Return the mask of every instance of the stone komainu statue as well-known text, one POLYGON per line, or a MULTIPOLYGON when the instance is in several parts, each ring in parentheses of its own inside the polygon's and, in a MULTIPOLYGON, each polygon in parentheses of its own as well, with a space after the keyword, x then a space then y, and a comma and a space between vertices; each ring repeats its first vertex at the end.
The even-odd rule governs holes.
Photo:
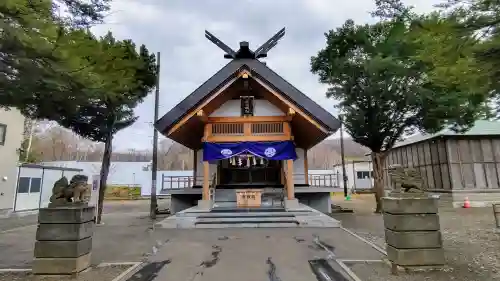
POLYGON ((403 167, 398 165, 394 165, 389 167, 388 172, 392 182, 395 184, 394 192, 425 192, 424 182, 423 178, 417 168, 407 167, 403 167))
POLYGON ((59 205, 70 204, 74 202, 88 202, 89 197, 90 189, 89 185, 87 183, 88 177, 84 175, 74 175, 69 182, 64 176, 57 181, 55 183, 52 190, 52 195, 50 198, 50 203, 53 205, 59 205))

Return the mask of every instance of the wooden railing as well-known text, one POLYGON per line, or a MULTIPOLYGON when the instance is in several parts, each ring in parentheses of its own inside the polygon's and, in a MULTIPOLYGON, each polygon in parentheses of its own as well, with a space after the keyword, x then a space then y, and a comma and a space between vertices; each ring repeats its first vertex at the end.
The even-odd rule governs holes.
MULTIPOLYGON (((330 173, 332 174, 308 174, 307 177, 307 183, 312 187, 340 187, 339 183, 340 178, 338 174, 330 173)), ((295 185, 296 184, 306 184, 306 179, 305 181, 306 175, 304 174, 294 174, 293 176, 295 185)))
POLYGON ((284 129, 284 123, 280 122, 270 122, 266 123, 252 123, 251 126, 251 134, 254 135, 278 134, 285 134, 284 129))
MULTIPOLYGON (((201 176, 196 177, 192 176, 168 176, 162 175, 161 189, 179 189, 192 188, 196 185, 201 187, 203 184, 203 177, 201 176)), ((214 173, 211 178, 210 183, 210 188, 216 187, 216 183, 217 175, 218 174, 214 173)))
POLYGON ((266 117, 210 117, 206 119, 207 123, 205 124, 204 141, 215 142, 226 142, 249 141, 275 141, 290 140, 292 137, 289 117, 285 116, 270 116, 266 117))
POLYGON ((191 188, 195 185, 202 185, 203 183, 203 177, 198 177, 190 176, 168 176, 162 175, 162 180, 161 184, 162 190, 167 189, 178 189, 191 188))
MULTIPOLYGON (((196 177, 196 181, 194 176, 168 176, 162 175, 162 181, 161 183, 162 189, 178 189, 191 188, 195 185, 202 186, 203 182, 203 176, 196 177)), ((332 173, 330 174, 307 174, 308 182, 311 187, 339 187, 340 185, 341 176, 332 173)), ((294 184, 305 184, 305 174, 293 174, 294 184)), ((216 174, 214 173, 211 178, 211 187, 214 187, 216 184, 216 174)), ((284 182, 286 182, 287 173, 283 173, 284 178, 284 182)))
POLYGON ((211 132, 213 136, 222 135, 244 135, 244 124, 242 123, 214 123, 216 124, 212 124, 211 132))

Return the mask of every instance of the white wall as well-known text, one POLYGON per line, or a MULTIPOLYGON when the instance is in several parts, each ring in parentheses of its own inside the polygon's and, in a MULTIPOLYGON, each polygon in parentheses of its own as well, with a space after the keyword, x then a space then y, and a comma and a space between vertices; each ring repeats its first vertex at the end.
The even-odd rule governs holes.
MULTIPOLYGON (((367 189, 372 188, 373 184, 373 179, 371 175, 373 170, 371 162, 346 162, 346 170, 348 181, 348 189, 367 189)), ((344 188, 342 177, 342 165, 336 165, 333 169, 334 173, 339 173, 340 177, 340 187, 344 188)))
MULTIPOLYGON (((198 161, 196 168, 197 168, 195 174, 196 172, 197 181, 200 182, 203 180, 203 149, 201 149, 197 151, 197 163, 198 161)), ((215 162, 210 164, 209 165, 209 172, 210 176, 217 172, 217 163, 215 162)))
POLYGON ((16 177, 18 161, 18 153, 17 151, 20 147, 23 139, 24 123, 24 116, 16 109, 7 110, 0 109, 0 124, 6 125, 5 136, 5 142, 0 145, 0 210, 5 209, 12 209, 15 195, 16 183, 16 177))
MULTIPOLYGON (((110 185, 124 185, 137 186, 141 187, 141 196, 150 196, 152 184, 152 175, 150 162, 112 162, 110 165, 110 169, 107 183, 110 185)), ((45 162, 46 165, 53 166, 80 169, 84 171, 81 173, 89 176, 89 184, 92 184, 91 176, 99 175, 101 164, 100 162, 59 161, 55 161, 51 162, 45 162)), ((158 171, 156 180, 157 194, 160 194, 162 187, 166 188, 170 188, 170 182, 165 182, 163 185, 163 176, 193 176, 193 170, 186 170, 184 171, 158 171)), ((171 188, 178 188, 179 184, 173 183, 171 188)))
POLYGON ((35 210, 41 207, 47 207, 49 203, 50 197, 52 194, 52 189, 55 182, 64 176, 69 180, 75 175, 83 172, 71 170, 72 171, 66 170, 38 167, 21 167, 18 169, 15 199, 14 211, 20 211, 35 210))
MULTIPOLYGON (((223 104, 216 110, 209 116, 211 117, 241 117, 241 100, 229 100, 223 104)), ((282 116, 286 114, 267 100, 258 100, 260 99, 254 101, 254 116, 282 116)))
POLYGON ((39 208, 40 199, 42 183, 43 170, 38 168, 20 168, 18 176, 18 183, 17 192, 15 200, 14 211, 34 210, 39 208))
POLYGON ((293 162, 294 177, 294 183, 303 184, 307 184, 307 179, 305 178, 304 171, 305 173, 304 166, 304 149, 300 148, 296 148, 296 153, 298 158, 293 162))

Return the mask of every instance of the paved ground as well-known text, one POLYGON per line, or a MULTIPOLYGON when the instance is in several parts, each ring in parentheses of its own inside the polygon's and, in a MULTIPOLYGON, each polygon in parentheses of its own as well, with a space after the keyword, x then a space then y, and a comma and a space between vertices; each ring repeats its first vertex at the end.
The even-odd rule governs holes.
MULTIPOLYGON (((370 246, 341 229, 238 229, 198 230, 152 229, 152 223, 148 217, 148 201, 137 201, 135 202, 116 202, 106 203, 103 219, 105 224, 96 228, 93 243, 92 264, 98 264, 104 262, 129 262, 144 261, 169 263, 158 272, 159 276, 156 280, 215 280, 219 281, 230 280, 255 280, 288 281, 297 280, 304 281, 316 279, 309 264, 309 260, 321 258, 331 260, 335 258, 360 259, 381 259, 382 255, 370 246)), ((0 268, 30 268, 31 264, 36 231, 35 216, 26 216, 22 218, 13 218, 1 220, 2 230, 0 234, 0 268)), ((338 269, 337 265, 333 263, 333 267, 338 269)), ((147 279, 130 279, 138 281, 147 279)))
MULTIPOLYGON (((92 263, 97 264, 104 262, 139 261, 145 258, 144 254, 151 251, 157 240, 164 239, 163 234, 155 232, 150 229, 152 224, 148 216, 149 201, 130 201, 126 202, 114 201, 110 201, 105 203, 103 219, 104 225, 97 227, 93 239, 93 246, 92 263)), ((13 217, 6 219, 0 219, 0 268, 29 268, 32 261, 36 230, 36 214, 22 217, 13 217)))
MULTIPOLYGON (((449 269, 441 272, 391 276, 389 267, 380 261, 383 257, 377 250, 342 229, 314 229, 308 228, 286 229, 225 229, 203 230, 150 229, 153 225, 148 216, 148 201, 143 201, 106 203, 104 220, 105 225, 96 227, 92 263, 146 261, 151 262, 140 273, 142 277, 135 276, 127 281, 150 280, 147 273, 157 272, 157 280, 195 281, 228 280, 312 281, 317 280, 308 261, 314 259, 327 259, 333 268, 340 269, 334 261, 340 259, 363 281, 385 281, 462 280, 467 281, 500 280, 500 235, 493 233, 493 217, 490 209, 440 209, 442 230, 449 269), (370 263, 348 262, 344 260, 380 260, 370 263)), ((36 221, 34 215, 22 218, 0 219, 0 268, 29 268, 32 258, 36 227, 31 225, 36 221)), ((369 197, 354 198, 351 202, 338 201, 355 209, 355 214, 337 214, 332 216, 342 221, 343 225, 365 238, 384 248, 382 216, 373 214, 373 198, 369 197)))
POLYGON ((181 281, 200 280, 213 281, 237 280, 242 281, 269 280, 269 272, 274 266, 276 274, 275 280, 292 281, 312 281, 317 280, 310 267, 309 261, 315 259, 365 259, 370 260, 382 258, 382 254, 340 228, 328 229, 298 228, 294 229, 255 229, 177 230, 166 230, 169 240, 150 260, 155 261, 171 261, 168 265, 159 272, 157 280, 176 280, 181 281))

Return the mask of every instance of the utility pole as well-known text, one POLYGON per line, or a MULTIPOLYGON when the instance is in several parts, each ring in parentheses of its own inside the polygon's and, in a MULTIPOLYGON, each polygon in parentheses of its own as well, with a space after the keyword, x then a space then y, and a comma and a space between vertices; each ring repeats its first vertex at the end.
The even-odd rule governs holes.
POLYGON ((160 67, 160 52, 157 52, 157 58, 156 56, 157 63, 156 84, 154 106, 153 134, 153 141, 152 164, 152 184, 151 189, 150 216, 152 220, 156 220, 157 202, 157 193, 156 195, 157 187, 157 172, 158 138, 158 132, 154 126, 154 125, 158 119, 159 112, 159 101, 160 67))
POLYGON ((341 159, 342 171, 344 190, 344 197, 346 197, 348 196, 348 192, 347 188, 348 180, 346 169, 345 160, 344 146, 343 127, 343 118, 340 114, 339 117, 339 119, 341 123, 340 131, 340 135, 341 155, 341 159))

